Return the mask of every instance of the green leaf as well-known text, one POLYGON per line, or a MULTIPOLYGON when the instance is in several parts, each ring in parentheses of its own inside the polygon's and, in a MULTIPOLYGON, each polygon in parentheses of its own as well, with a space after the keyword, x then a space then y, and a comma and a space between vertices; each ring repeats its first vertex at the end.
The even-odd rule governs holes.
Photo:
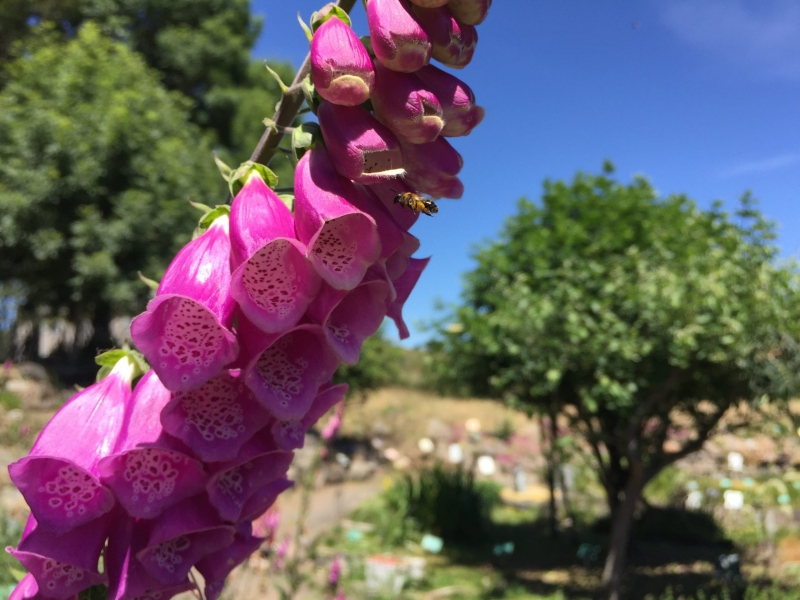
POLYGON ((293 150, 295 157, 299 160, 305 152, 315 146, 322 139, 321 130, 318 124, 313 122, 308 122, 300 125, 293 130, 291 141, 293 150))
POLYGON ((348 26, 351 26, 351 21, 348 13, 338 6, 332 5, 325 8, 319 11, 312 13, 311 20, 311 29, 314 33, 323 24, 332 18, 338 18, 348 26))
POLYGON ((279 193, 278 196, 281 200, 289 209, 289 210, 293 212, 295 198, 294 194, 279 193))
POLYGON ((213 153, 213 157, 216 164, 222 176, 227 182, 229 178, 232 171, 232 168, 225 163, 218 157, 216 153, 213 153))
POLYGON ((129 359, 134 366, 133 380, 137 379, 150 370, 150 366, 146 361, 141 353, 131 349, 126 346, 122 349, 113 349, 100 354, 95 357, 95 363, 101 367, 98 372, 96 377, 96 381, 100 381, 110 373, 118 362, 124 358, 129 359))
POLYGON ((278 84, 281 91, 285 94, 288 89, 288 87, 282 80, 279 74, 272 69, 265 61, 264 64, 265 67, 268 72, 278 84))
POLYGON ((159 282, 158 282, 143 275, 141 271, 137 271, 140 280, 152 290, 156 292, 159 286, 159 282))
POLYGON ((251 161, 246 161, 239 166, 231 175, 229 182, 229 187, 231 195, 235 197, 242 188, 251 175, 251 174, 256 173, 263 179, 267 186, 274 190, 278 183, 278 178, 272 170, 265 166, 251 161))
POLYGON ((313 40, 313 33, 303 20, 300 13, 298 11, 297 17, 298 21, 306 36, 309 43, 313 40))
POLYGON ((195 239, 204 233, 213 223, 217 219, 224 216, 229 216, 230 212, 230 205, 219 205, 202 217, 199 221, 193 237, 195 239))
POLYGON ((301 84, 301 88, 310 111, 316 114, 322 98, 317 93, 310 74, 304 78, 301 84))

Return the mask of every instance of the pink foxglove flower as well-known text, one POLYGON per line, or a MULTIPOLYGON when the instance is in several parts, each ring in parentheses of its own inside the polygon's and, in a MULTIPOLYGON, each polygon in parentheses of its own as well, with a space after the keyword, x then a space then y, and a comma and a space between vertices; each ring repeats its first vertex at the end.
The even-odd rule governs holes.
POLYGON ((203 577, 205 583, 204 594, 206 600, 217 600, 221 594, 227 577, 234 568, 245 560, 256 550, 260 547, 264 540, 253 535, 251 524, 247 521, 238 525, 233 543, 223 549, 202 558, 195 566, 203 577))
POLYGON ((378 330, 386 313, 386 308, 391 290, 389 285, 383 280, 366 281, 350 291, 336 290, 326 285, 309 308, 308 315, 321 324, 328 342, 340 359, 347 364, 357 364, 363 342, 378 330))
POLYGON ((374 73, 370 56, 358 37, 348 25, 336 17, 332 17, 322 24, 314 34, 311 45, 311 73, 315 88, 322 98, 336 104, 351 106, 359 105, 369 99, 374 85, 374 73))
POLYGON ((402 193, 411 192, 417 193, 415 189, 401 179, 373 184, 361 188, 368 190, 371 196, 378 199, 384 206, 390 214, 395 222, 404 230, 408 231, 416 222, 420 215, 420 213, 406 209, 394 201, 397 195, 402 193))
POLYGON ((403 245, 385 262, 386 274, 390 281, 394 282, 407 270, 410 258, 420 247, 420 243, 419 239, 407 233, 406 238, 403 245))
POLYGON ((431 258, 419 259, 409 259, 408 267, 404 274, 394 282, 397 293, 397 297, 388 307, 387 314, 395 323, 399 332, 400 339, 405 339, 409 337, 410 333, 406 324, 403 319, 402 310, 405 303, 431 258))
POLYGON ((230 245, 227 216, 221 216, 214 221, 205 233, 187 244, 177 255, 168 268, 159 286, 156 297, 149 302, 146 312, 135 318, 130 326, 132 339, 167 388, 173 391, 188 390, 209 380, 236 358, 238 351, 237 341, 231 329, 235 304, 230 292, 230 245))
POLYGON ((113 493, 99 481, 97 467, 98 461, 112 452, 123 426, 125 406, 131 399, 131 382, 134 372, 134 364, 127 358, 122 358, 108 376, 73 396, 55 415, 40 434, 27 456, 9 466, 9 475, 24 497, 40 526, 57 533, 62 533, 93 520, 109 512, 115 503, 113 493))
POLYGON ((242 382, 237 371, 224 371, 213 379, 190 391, 175 393, 161 412, 161 422, 168 433, 181 440, 204 462, 215 462, 233 459, 244 444, 270 421, 270 413, 260 405, 250 390, 242 382))
POLYGON ((493 0, 448 0, 447 7, 456 19, 461 23, 475 26, 480 24, 486 17, 491 6, 493 0))
MULTIPOLYGON (((245 445, 235 459, 222 463, 215 463, 210 467, 213 471, 207 486, 208 498, 222 519, 232 522, 236 522, 247 516, 242 514, 246 509, 249 500, 263 489, 279 480, 285 481, 284 477, 287 472, 293 456, 290 452, 276 450, 258 439, 253 439, 245 445)), ((269 506, 257 513, 263 513, 269 506)))
POLYGON ((361 106, 346 107, 323 101, 318 108, 318 119, 331 161, 337 171, 344 177, 360 183, 367 184, 396 177, 403 174, 402 155, 398 141, 392 132, 361 106))
POLYGON ((153 578, 136 555, 146 547, 149 529, 144 523, 128 516, 118 516, 109 538, 108 549, 105 556, 105 568, 109 578, 108 600, 124 600, 136 598, 169 598, 175 595, 196 588, 187 578, 175 585, 166 585, 153 578))
POLYGON ((328 575, 328 584, 334 589, 338 586, 341 575, 342 568, 340 555, 336 555, 331 562, 328 575))
POLYGON ((342 400, 348 388, 347 384, 338 384, 340 385, 323 386, 305 416, 300 420, 276 421, 272 426, 271 431, 273 438, 277 445, 284 450, 290 451, 303 447, 306 432, 326 413, 335 405, 342 400))
POLYGON ((410 0, 412 4, 420 7, 429 8, 434 8, 438 7, 443 6, 447 4, 448 0, 410 0))
POLYGON ((273 562, 273 569, 276 571, 281 571, 283 567, 290 548, 291 540, 288 533, 281 542, 278 547, 275 554, 275 558, 273 562))
POLYGON ((447 7, 433 8, 425 8, 415 7, 414 12, 420 24, 428 34, 431 40, 433 58, 450 67, 460 69, 465 67, 472 60, 478 40, 477 31, 474 26, 460 23, 453 17, 447 7))
POLYGON ((268 548, 272 545, 280 523, 280 512, 276 507, 272 507, 252 521, 252 535, 262 539, 262 544, 268 548))
POLYGON ((463 195, 463 185, 456 175, 460 172, 463 162, 461 156, 445 139, 441 137, 428 144, 403 144, 403 152, 407 167, 405 181, 418 190, 435 198, 443 197, 457 199, 463 195))
POLYGON ((5 549, 19 560, 35 579, 41 595, 58 600, 64 600, 92 586, 106 582, 106 576, 98 573, 98 562, 108 534, 109 515, 62 533, 55 533, 42 528, 37 523, 35 518, 32 514, 29 518, 18 547, 14 549, 10 548, 5 549))
POLYGON ((483 108, 475 104, 475 98, 471 89, 464 83, 452 75, 432 65, 429 65, 419 70, 416 74, 422 81, 427 89, 434 93, 442 105, 445 122, 441 135, 449 137, 467 136, 483 119, 485 113, 483 108))
MULTIPOLYGON (((47 597, 40 592, 38 584, 32 574, 28 573, 21 579, 9 596, 9 600, 46 600, 47 597)), ((70 600, 78 600, 78 595, 76 594, 68 598, 70 600)))
POLYGON ((203 490, 207 478, 201 463, 190 457, 180 442, 165 433, 158 416, 173 396, 162 384, 155 372, 151 370, 137 384, 126 412, 124 429, 111 455, 101 460, 98 467, 103 483, 113 491, 118 501, 130 516, 142 518, 154 518, 170 506, 203 490))
POLYGON ((199 560, 205 556, 229 546, 234 540, 235 528, 221 520, 204 495, 197 495, 171 507, 155 520, 137 524, 137 527, 147 528, 148 534, 146 545, 135 554, 149 575, 165 586, 174 586, 183 584, 192 566, 199 560))
POLYGON ((387 67, 400 72, 413 72, 430 62, 432 48, 428 35, 415 18, 408 0, 367 0, 367 18, 373 49, 378 60, 387 67))
POLYGON ((321 434, 322 439, 329 442, 335 438, 342 424, 343 419, 344 403, 339 403, 335 412, 329 419, 322 431, 321 434))
POLYGON ((324 147, 317 146, 305 154, 298 163, 295 175, 295 209, 297 234, 300 241, 306 244, 310 261, 324 280, 336 289, 352 289, 361 281, 368 267, 378 259, 381 251, 380 241, 374 219, 352 205, 347 199, 357 194, 352 183, 339 175, 334 168, 324 147))
POLYGON ((377 119, 387 126, 399 139, 413 143, 427 143, 436 139, 445 125, 442 106, 434 93, 425 88, 423 83, 415 74, 397 72, 383 66, 379 62, 375 64, 376 82, 372 99, 372 103, 377 119))
POLYGON ((231 260, 232 275, 231 293, 248 319, 262 330, 268 332, 284 331, 297 323, 319 288, 320 279, 306 257, 306 246, 296 239, 294 219, 290 210, 266 184, 258 174, 253 173, 232 202, 230 220, 231 260))
POLYGON ((251 358, 242 374, 243 381, 253 392, 258 401, 276 418, 281 420, 302 418, 310 407, 320 386, 329 380, 338 366, 336 355, 329 346, 322 328, 315 324, 304 324, 296 327, 283 334, 265 334, 252 327, 242 326, 242 340, 248 354, 251 358))

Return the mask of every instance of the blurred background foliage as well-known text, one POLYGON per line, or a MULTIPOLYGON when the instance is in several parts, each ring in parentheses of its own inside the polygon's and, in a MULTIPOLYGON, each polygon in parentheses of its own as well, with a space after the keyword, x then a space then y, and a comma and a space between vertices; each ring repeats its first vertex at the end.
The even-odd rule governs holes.
MULTIPOLYGON (((137 278, 137 270, 157 280, 176 251, 189 239, 197 217, 187 200, 215 205, 225 201, 226 189, 212 162, 212 151, 231 165, 247 160, 263 130, 262 119, 272 115, 281 90, 260 61, 251 61, 250 54, 262 22, 250 14, 248 0, 29 0, 0 2, 0 286, 3 296, 4 350, 18 360, 36 358, 37 324, 59 316, 74 324, 91 323, 91 337, 53 357, 58 371, 92 370, 95 350, 113 346, 108 323, 114 316, 134 314, 142 309, 150 292, 137 278), (28 344, 11 348, 9 329, 23 320, 33 324, 28 344)), ((282 155, 271 165, 285 182, 291 182, 292 164, 282 155)), ((294 77, 290 64, 271 64, 286 82, 294 77)))

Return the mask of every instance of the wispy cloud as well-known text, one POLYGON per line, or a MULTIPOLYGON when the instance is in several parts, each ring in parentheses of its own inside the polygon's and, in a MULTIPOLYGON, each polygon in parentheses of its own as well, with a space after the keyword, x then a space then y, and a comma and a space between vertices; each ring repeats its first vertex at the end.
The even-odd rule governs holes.
POLYGON ((671 0, 658 3, 663 21, 669 30, 685 42, 708 51, 733 64, 748 67, 762 76, 783 79, 800 79, 800 0, 671 0))
POLYGON ((720 173, 721 177, 726 178, 749 174, 756 174, 769 172, 800 164, 800 153, 789 153, 771 157, 764 159, 740 163, 720 173))

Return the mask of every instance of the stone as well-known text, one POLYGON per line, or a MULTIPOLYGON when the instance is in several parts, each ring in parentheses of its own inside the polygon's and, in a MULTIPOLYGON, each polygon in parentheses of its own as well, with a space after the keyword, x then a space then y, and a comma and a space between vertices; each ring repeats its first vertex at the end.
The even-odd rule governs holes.
POLYGON ((364 481, 372 477, 377 470, 378 466, 376 462, 357 458, 351 462, 348 472, 348 479, 355 481, 364 481))

